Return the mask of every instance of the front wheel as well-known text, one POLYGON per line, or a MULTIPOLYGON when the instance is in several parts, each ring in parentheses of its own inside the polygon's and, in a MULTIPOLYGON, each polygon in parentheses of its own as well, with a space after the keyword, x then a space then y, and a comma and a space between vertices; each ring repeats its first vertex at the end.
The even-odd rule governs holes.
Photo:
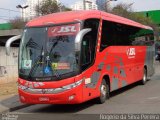
POLYGON ((144 68, 143 77, 141 81, 141 84, 144 85, 146 84, 147 80, 147 72, 146 68, 144 68))
POLYGON ((102 104, 106 101, 107 98, 108 100, 109 96, 109 86, 106 82, 105 79, 103 79, 100 87, 100 97, 97 98, 97 103, 102 104))

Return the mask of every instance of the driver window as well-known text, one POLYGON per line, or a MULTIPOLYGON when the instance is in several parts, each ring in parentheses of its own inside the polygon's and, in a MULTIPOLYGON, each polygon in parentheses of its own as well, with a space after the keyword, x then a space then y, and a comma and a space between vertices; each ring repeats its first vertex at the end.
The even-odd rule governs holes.
POLYGON ((81 49, 81 66, 82 70, 84 70, 90 66, 94 63, 96 50, 97 37, 98 33, 99 21, 98 19, 89 19, 85 21, 84 24, 84 28, 91 28, 91 31, 84 36, 82 40, 81 49))
POLYGON ((85 36, 84 37, 82 43, 82 51, 81 49, 82 53, 82 59, 83 57, 82 61, 83 65, 88 64, 91 62, 91 38, 92 40, 91 36, 87 35, 85 36))

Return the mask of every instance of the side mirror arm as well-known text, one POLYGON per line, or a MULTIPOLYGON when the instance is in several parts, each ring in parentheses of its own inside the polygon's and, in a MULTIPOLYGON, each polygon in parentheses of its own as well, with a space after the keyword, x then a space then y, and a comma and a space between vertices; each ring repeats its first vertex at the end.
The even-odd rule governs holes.
POLYGON ((11 43, 13 43, 15 41, 16 41, 21 38, 21 35, 17 35, 19 36, 10 37, 12 38, 8 39, 5 45, 6 51, 6 53, 9 57, 10 53, 10 49, 11 43))
POLYGON ((84 36, 84 35, 92 30, 91 28, 87 28, 82 30, 77 34, 77 35, 75 39, 75 49, 76 51, 80 51, 81 47, 81 43, 84 36))

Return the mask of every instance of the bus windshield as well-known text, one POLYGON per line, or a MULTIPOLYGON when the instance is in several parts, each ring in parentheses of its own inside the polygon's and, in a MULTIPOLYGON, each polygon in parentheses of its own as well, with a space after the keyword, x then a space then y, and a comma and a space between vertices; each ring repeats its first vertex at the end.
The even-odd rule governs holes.
POLYGON ((49 27, 33 28, 25 28, 20 47, 19 64, 19 74, 20 78, 27 80, 37 81, 50 80, 59 80, 64 78, 64 76, 70 76, 74 75, 78 73, 79 69, 78 62, 79 64, 78 58, 79 54, 75 52, 75 38, 80 29, 79 24, 73 24, 69 25, 65 25, 49 27))

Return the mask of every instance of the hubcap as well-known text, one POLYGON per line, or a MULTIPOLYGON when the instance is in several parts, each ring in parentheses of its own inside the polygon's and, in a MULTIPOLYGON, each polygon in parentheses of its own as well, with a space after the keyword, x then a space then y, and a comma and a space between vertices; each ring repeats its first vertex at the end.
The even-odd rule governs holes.
POLYGON ((146 72, 144 71, 143 81, 145 82, 147 77, 146 76, 146 72))
POLYGON ((101 87, 101 91, 102 97, 105 97, 107 92, 107 89, 105 85, 102 85, 101 87))

